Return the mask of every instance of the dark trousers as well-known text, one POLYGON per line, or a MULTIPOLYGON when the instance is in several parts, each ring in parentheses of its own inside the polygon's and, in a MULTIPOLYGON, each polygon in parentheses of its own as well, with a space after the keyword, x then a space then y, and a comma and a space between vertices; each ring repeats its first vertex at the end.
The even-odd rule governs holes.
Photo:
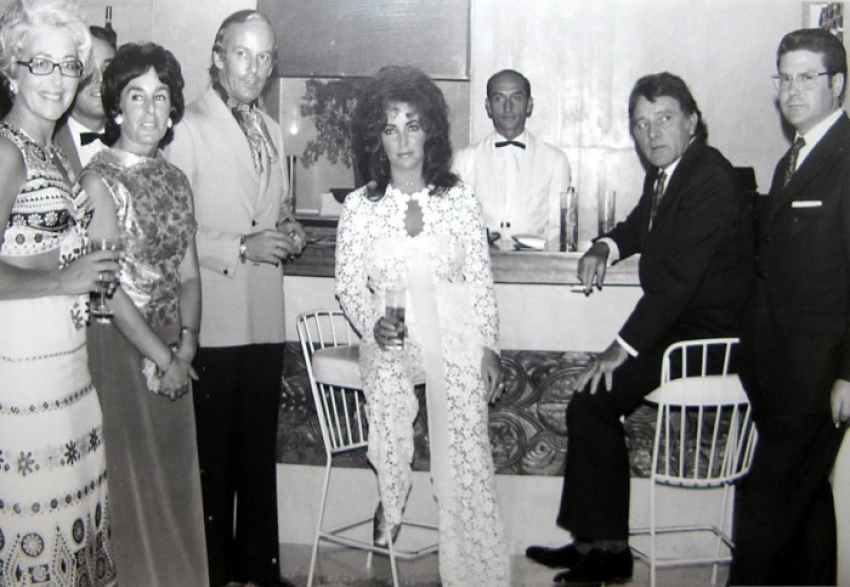
POLYGON ((832 490, 829 477, 842 441, 844 430, 835 428, 828 413, 817 416, 799 415, 792 422, 756 421, 759 436, 751 470, 736 492, 735 554, 730 574, 730 585, 835 585, 837 572, 836 524, 832 490))
POLYGON ((643 352, 636 358, 628 358, 613 374, 613 388, 610 392, 604 387, 604 377, 596 394, 592 395, 587 391, 573 393, 566 410, 568 442, 564 481, 557 524, 582 540, 608 540, 627 541, 629 536, 630 464, 621 417, 629 414, 642 403, 643 398, 659 386, 663 353, 669 345, 678 341, 726 335, 719 332, 708 332, 701 326, 677 325, 655 346, 643 352))
POLYGON ((587 391, 577 392, 572 395, 566 411, 568 443, 564 481, 557 523, 577 537, 587 540, 628 540, 629 528, 630 466, 621 417, 633 411, 646 395, 658 387, 660 380, 660 365, 665 345, 644 352, 638 358, 630 358, 614 372, 612 391, 605 390, 604 377, 596 394, 592 395, 587 391))
POLYGON ((279 543, 277 523, 276 441, 283 361, 283 344, 258 344, 235 347, 200 348, 193 364, 200 377, 194 387, 194 396, 201 481, 203 496, 207 550, 211 585, 217 587, 232 581, 247 582, 265 582, 279 579, 279 543))

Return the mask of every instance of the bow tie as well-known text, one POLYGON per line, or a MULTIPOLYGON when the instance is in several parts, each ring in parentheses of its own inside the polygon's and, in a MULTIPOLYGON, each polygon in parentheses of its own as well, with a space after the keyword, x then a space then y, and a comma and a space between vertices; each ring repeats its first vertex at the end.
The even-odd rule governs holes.
POLYGON ((499 141, 495 142, 495 148, 501 148, 507 146, 514 146, 523 149, 527 148, 523 142, 514 140, 506 140, 504 141, 499 141))
POLYGON ((105 133, 91 132, 80 132, 80 140, 81 146, 87 145, 97 140, 103 140, 105 133))

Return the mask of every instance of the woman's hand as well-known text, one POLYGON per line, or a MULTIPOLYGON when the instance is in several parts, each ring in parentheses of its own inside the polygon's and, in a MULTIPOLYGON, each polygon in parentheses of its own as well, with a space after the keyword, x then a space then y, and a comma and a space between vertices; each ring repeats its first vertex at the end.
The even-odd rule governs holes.
POLYGON ((161 383, 160 394, 165 396, 173 401, 181 397, 187 393, 189 389, 190 379, 197 380, 197 375, 189 362, 188 362, 175 353, 172 357, 172 359, 161 376, 161 383))
POLYGON ((102 272, 112 272, 117 275, 120 271, 119 259, 121 254, 117 251, 97 251, 85 255, 72 262, 59 272, 60 290, 62 294, 83 294, 97 290, 97 283, 102 272))
POLYGON ((395 318, 391 319, 386 317, 381 317, 376 323, 373 330, 375 341, 382 350, 399 350, 403 348, 403 341, 407 334, 407 329, 403 322, 395 318))
POLYGON ((482 358, 481 365, 481 372, 487 393, 488 402, 491 406, 499 399, 504 390, 504 383, 501 372, 499 355, 489 348, 485 348, 482 358))

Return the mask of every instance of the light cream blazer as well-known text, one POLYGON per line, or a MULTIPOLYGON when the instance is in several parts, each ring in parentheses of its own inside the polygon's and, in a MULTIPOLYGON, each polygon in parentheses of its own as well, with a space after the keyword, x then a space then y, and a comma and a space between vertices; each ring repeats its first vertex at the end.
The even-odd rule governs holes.
POLYGON ((238 256, 240 236, 265 229, 274 229, 281 210, 288 210, 288 186, 282 135, 279 125, 270 117, 262 113, 280 160, 274 163, 264 160, 262 174, 255 172, 248 141, 231 112, 211 86, 199 99, 187 107, 184 118, 175 128, 175 138, 167 151, 167 158, 185 172, 192 186, 198 227, 197 239, 202 285, 202 316, 199 344, 210 347, 284 342, 284 319, 282 269, 268 264, 240 263, 238 256))

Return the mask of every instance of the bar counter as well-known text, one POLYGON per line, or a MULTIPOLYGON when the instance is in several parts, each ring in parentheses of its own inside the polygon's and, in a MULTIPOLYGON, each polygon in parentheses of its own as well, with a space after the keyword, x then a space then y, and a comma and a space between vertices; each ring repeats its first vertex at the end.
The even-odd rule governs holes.
MULTIPOLYGON (((637 273, 638 259, 632 258, 607 268, 604 289, 586 297, 578 287, 577 267, 581 254, 534 251, 505 251, 490 249, 500 320, 500 343, 502 349, 520 350, 585 351, 603 350, 613 339, 641 295, 637 273)), ((334 296, 334 227, 328 226, 318 227, 307 225, 310 243, 301 255, 284 265, 284 284, 286 307, 287 340, 298 340, 294 325, 298 313, 318 309, 338 309, 339 305, 334 296)))
MULTIPOLYGON (((558 285, 580 285, 577 275, 577 265, 582 253, 569 253, 534 251, 506 251, 491 249, 491 260, 495 282, 507 284, 558 285)), ((309 244, 298 258, 284 265, 284 273, 288 276, 317 277, 334 277, 335 246, 321 243, 309 244)), ((631 258, 608 268, 605 280, 605 285, 615 285, 638 286, 637 259, 631 258)))

